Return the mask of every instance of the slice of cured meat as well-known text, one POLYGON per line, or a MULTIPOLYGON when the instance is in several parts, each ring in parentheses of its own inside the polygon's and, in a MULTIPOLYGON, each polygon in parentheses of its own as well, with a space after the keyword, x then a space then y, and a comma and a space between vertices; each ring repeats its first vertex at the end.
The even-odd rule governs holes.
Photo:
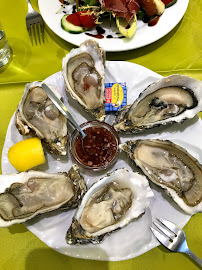
POLYGON ((139 0, 100 0, 101 5, 107 10, 113 11, 116 16, 124 18, 129 22, 134 15, 136 14, 140 7, 139 0))

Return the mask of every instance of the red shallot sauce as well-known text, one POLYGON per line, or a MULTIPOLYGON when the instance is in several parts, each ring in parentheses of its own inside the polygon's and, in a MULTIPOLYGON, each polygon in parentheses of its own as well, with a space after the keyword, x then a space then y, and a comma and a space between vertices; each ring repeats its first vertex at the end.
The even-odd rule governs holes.
POLYGON ((98 167, 106 165, 113 159, 116 153, 117 149, 117 144, 116 140, 113 135, 110 131, 103 127, 89 127, 85 129, 84 130, 84 131, 86 135, 85 139, 82 139, 81 135, 78 135, 75 141, 74 150, 75 148, 75 154, 78 160, 85 165, 92 167, 98 167))

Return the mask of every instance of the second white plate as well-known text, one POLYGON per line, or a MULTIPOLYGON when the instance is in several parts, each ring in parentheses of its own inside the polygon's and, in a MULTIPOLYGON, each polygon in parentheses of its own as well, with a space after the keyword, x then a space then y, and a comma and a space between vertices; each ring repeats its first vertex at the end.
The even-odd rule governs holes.
MULTIPOLYGON (((121 39, 117 38, 107 39, 109 38, 98 39, 100 46, 106 50, 104 51, 124 51, 139 48, 152 43, 158 40, 164 36, 168 33, 177 25, 184 15, 188 6, 189 0, 178 0, 176 4, 166 9, 155 26, 151 27, 141 21, 138 21, 137 26, 137 30, 134 36, 130 39, 125 38, 121 39)), ((64 14, 62 11, 57 14, 55 13, 61 8, 61 3, 57 0, 38 0, 39 8, 42 16, 44 20, 51 30, 60 37, 65 40, 73 44, 78 46, 87 39, 91 38, 95 39, 86 35, 85 33, 76 34, 72 34, 65 31, 61 28, 61 19, 64 14)), ((104 25, 104 29, 106 30, 106 35, 110 35, 114 36, 118 29, 110 29, 109 25, 104 25)), ((67 13, 71 11, 68 5, 66 8, 67 13)))

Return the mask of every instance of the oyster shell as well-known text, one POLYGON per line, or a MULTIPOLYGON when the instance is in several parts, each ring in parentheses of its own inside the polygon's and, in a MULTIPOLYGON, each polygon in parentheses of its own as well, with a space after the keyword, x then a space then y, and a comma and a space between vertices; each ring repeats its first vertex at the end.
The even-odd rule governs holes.
POLYGON ((180 123, 186 119, 193 118, 196 114, 202 110, 202 81, 186 76, 178 75, 171 75, 171 76, 161 79, 148 86, 139 96, 132 105, 123 107, 118 113, 114 123, 114 127, 116 131, 128 133, 139 133, 157 126, 175 123, 180 123))
MULTIPOLYGON (((21 100, 18 106, 16 113, 16 126, 21 135, 31 135, 39 137, 44 145, 48 148, 50 152, 61 155, 66 155, 66 146, 68 134, 67 127, 67 120, 59 111, 49 98, 41 86, 40 82, 27 83, 21 100)), ((60 97, 54 86, 48 86, 60 97)))
POLYGON ((126 152, 129 156, 150 180, 154 183, 163 188, 184 211, 189 214, 192 215, 198 212, 202 212, 202 167, 197 160, 186 151, 186 150, 170 141, 166 140, 138 140, 136 141, 128 141, 125 143, 120 145, 120 149, 126 152))
POLYGON ((61 207, 67 209, 77 206, 86 191, 86 185, 83 178, 79 173, 79 169, 77 165, 73 165, 68 173, 48 173, 37 171, 31 171, 8 175, 1 175, 0 178, 1 185, 0 190, 0 227, 7 227, 17 223, 21 223, 39 214, 52 211, 61 207))
POLYGON ((105 100, 104 96, 105 82, 105 53, 103 49, 99 47, 98 43, 92 40, 87 40, 81 44, 79 48, 73 49, 63 58, 62 65, 62 72, 66 85, 66 89, 77 102, 81 104, 86 110, 96 117, 97 120, 103 121, 105 117, 105 100))
POLYGON ((92 185, 83 198, 81 203, 74 217, 71 225, 66 234, 66 240, 68 244, 83 244, 91 242, 95 244, 99 243, 103 238, 112 232, 125 226, 145 212, 150 202, 150 198, 154 195, 150 188, 146 177, 128 170, 124 168, 125 169, 119 169, 114 171, 92 185))

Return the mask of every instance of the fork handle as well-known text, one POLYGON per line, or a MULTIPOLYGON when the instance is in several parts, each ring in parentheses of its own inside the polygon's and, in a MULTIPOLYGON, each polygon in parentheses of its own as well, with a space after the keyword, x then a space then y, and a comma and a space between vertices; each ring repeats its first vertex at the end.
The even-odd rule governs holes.
POLYGON ((202 267, 202 260, 198 257, 190 250, 188 249, 186 252, 187 256, 188 255, 196 262, 202 267))
POLYGON ((30 0, 26 0, 28 5, 28 12, 32 12, 33 11, 32 4, 31 6, 30 0))

